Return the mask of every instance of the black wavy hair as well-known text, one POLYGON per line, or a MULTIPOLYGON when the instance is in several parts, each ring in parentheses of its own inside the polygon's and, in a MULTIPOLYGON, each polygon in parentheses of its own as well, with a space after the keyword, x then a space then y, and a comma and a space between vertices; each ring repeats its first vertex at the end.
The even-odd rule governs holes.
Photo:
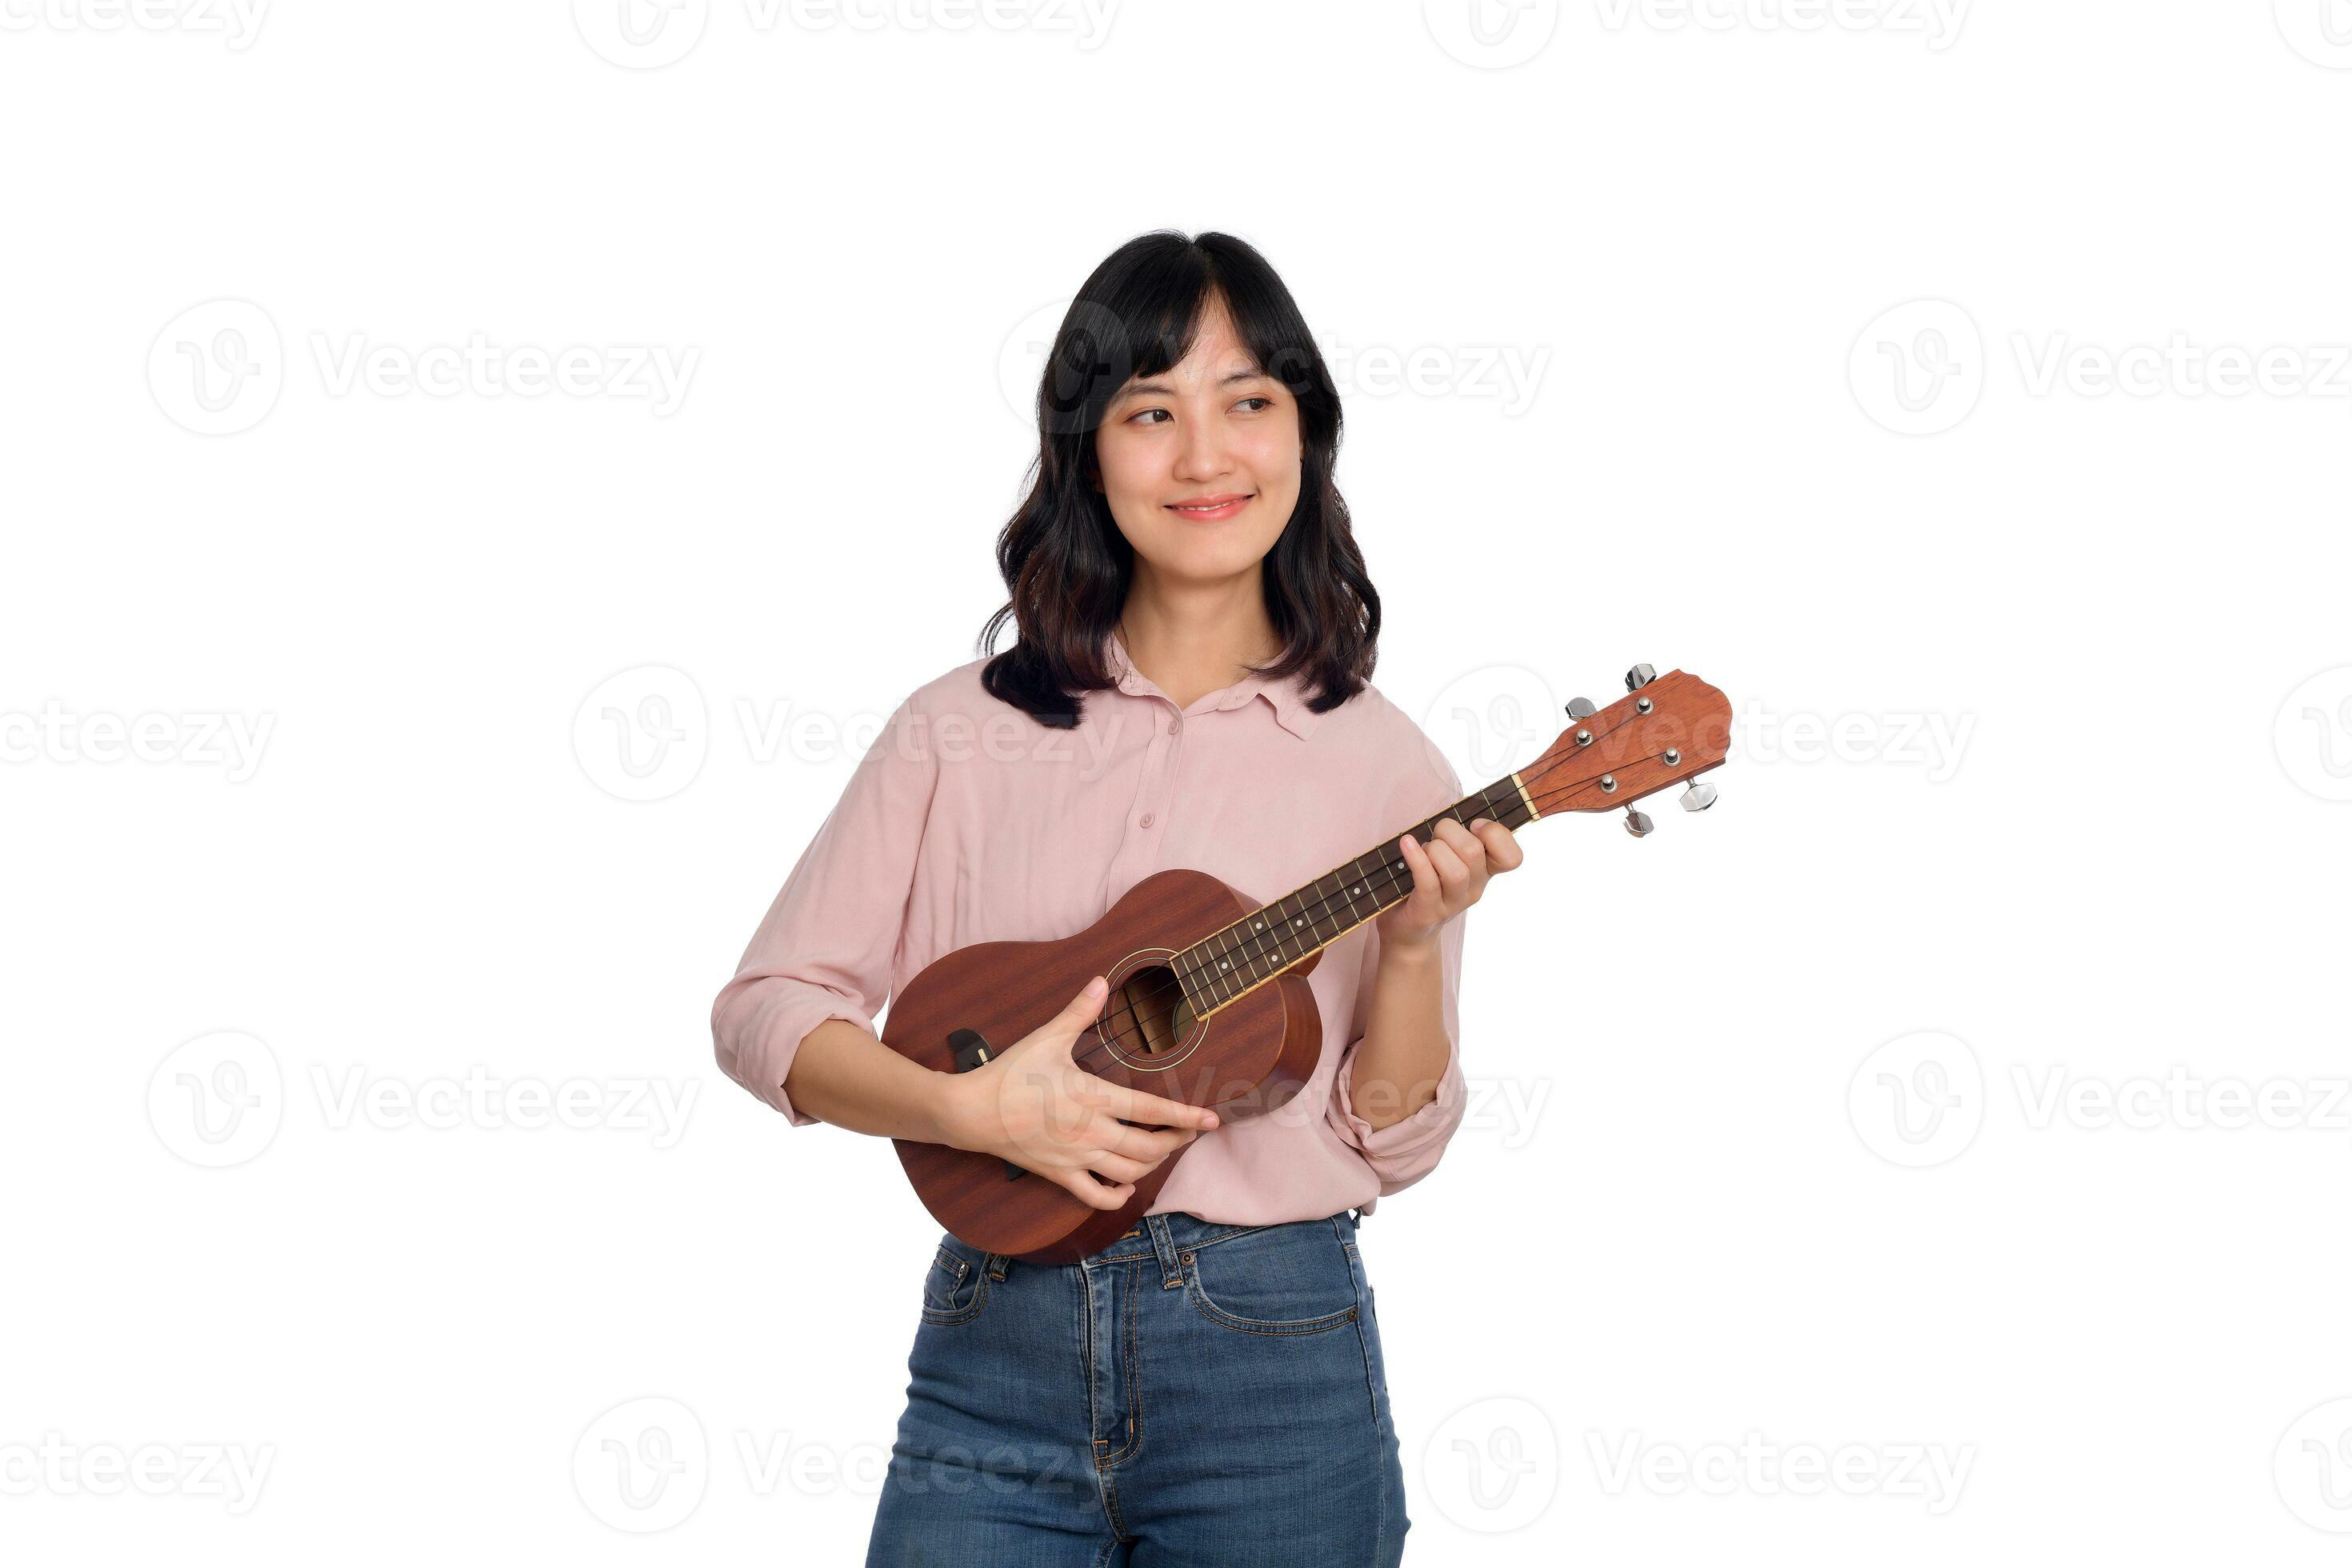
POLYGON ((1221 299, 1259 371, 1286 387, 1297 402, 1304 444, 1297 505, 1262 568, 1265 610, 1286 647, 1279 660, 1253 669, 1274 679, 1306 674, 1317 689, 1308 707, 1322 713, 1345 702, 1368 681, 1375 663, 1381 611, 1333 476, 1343 421, 1336 387, 1290 292, 1256 248, 1225 233, 1158 230, 1123 243, 1089 275, 1066 315, 1046 356, 1035 400, 1040 446, 1026 495, 999 535, 995 554, 1010 599, 987 620, 977 651, 989 652, 1008 618, 1018 631, 1014 645, 991 658, 982 675, 987 691, 1052 727, 1075 727, 1085 691, 1111 687, 1101 642, 1117 624, 1132 579, 1133 552, 1097 489, 1096 434, 1109 401, 1130 378, 1164 373, 1189 353, 1211 300, 1221 299))

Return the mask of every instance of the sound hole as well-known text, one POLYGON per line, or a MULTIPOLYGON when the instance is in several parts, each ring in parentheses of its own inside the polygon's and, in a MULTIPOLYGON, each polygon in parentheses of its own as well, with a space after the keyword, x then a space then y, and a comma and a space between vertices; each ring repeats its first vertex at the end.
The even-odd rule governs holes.
POLYGON ((1177 1054, 1192 1027, 1193 1016, 1174 972, 1166 965, 1151 965, 1133 971, 1118 984, 1105 1009, 1101 1030, 1129 1059, 1143 1062, 1177 1054))

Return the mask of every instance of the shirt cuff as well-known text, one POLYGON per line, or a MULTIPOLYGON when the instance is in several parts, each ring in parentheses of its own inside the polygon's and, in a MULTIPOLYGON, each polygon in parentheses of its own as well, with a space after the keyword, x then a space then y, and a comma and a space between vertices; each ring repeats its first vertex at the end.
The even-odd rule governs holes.
POLYGON ((797 1109, 785 1091, 784 1083, 802 1043, 817 1026, 830 1018, 840 1018, 879 1037, 872 1017, 847 999, 821 986, 769 975, 732 999, 722 997, 714 1015, 719 1062, 728 1075, 785 1116, 792 1126, 815 1125, 820 1120, 797 1109))
POLYGON ((1458 1047, 1451 1053, 1433 1099, 1415 1111, 1378 1130, 1354 1110, 1350 1088, 1354 1058, 1365 1037, 1360 1036, 1342 1052, 1335 1081, 1333 1102, 1352 1142, 1381 1179, 1382 1194, 1410 1184, 1434 1168, 1445 1146, 1465 1116, 1467 1092, 1458 1067, 1458 1047))

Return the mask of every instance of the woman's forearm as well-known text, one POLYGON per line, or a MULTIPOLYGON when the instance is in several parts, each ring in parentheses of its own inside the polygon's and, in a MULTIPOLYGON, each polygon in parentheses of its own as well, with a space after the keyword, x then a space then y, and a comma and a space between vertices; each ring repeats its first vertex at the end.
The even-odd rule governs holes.
POLYGON ((1349 1092, 1355 1112, 1378 1131, 1404 1119, 1433 1100, 1454 1048, 1443 1025, 1442 1002, 1443 959, 1434 932, 1426 942, 1412 945, 1383 943, 1375 973, 1365 1036, 1354 1053, 1349 1092))
POLYGON ((950 1076, 923 1068, 884 1044, 858 1026, 839 1018, 827 1018, 803 1039, 785 1079, 784 1090, 794 1106, 822 1121, 864 1133, 937 1143, 953 1143, 949 1113, 950 1076))

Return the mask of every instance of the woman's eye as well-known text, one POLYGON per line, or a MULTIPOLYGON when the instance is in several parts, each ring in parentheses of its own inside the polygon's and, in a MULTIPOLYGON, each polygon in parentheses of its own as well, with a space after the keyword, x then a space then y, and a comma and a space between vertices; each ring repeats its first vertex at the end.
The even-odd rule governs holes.
POLYGON ((1165 410, 1155 408, 1150 408, 1140 411, 1127 422, 1132 423, 1143 420, 1147 415, 1167 415, 1165 410))
POLYGON ((1258 396, 1243 400, 1243 404, 1258 404, 1269 407, 1273 406, 1273 400, 1267 397, 1258 396))

